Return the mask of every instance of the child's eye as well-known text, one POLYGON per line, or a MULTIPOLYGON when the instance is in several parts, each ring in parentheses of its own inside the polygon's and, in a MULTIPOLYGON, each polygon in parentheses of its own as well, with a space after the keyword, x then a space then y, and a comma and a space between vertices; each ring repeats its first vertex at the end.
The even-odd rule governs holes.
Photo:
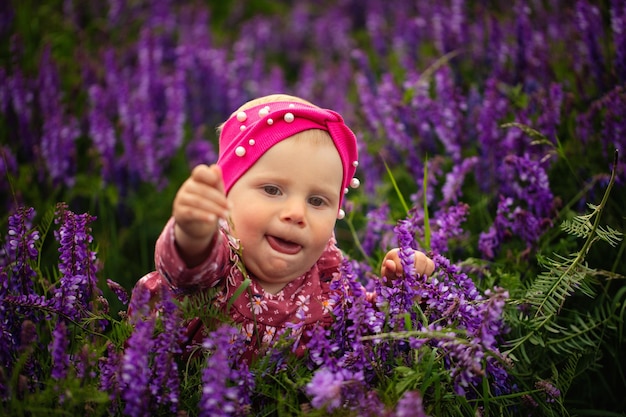
POLYGON ((281 193, 278 187, 270 185, 267 185, 263 187, 264 192, 269 195, 276 196, 276 195, 280 195, 281 193))
POLYGON ((319 207, 325 204, 325 200, 323 198, 319 197, 311 197, 309 200, 309 202, 312 206, 319 207))

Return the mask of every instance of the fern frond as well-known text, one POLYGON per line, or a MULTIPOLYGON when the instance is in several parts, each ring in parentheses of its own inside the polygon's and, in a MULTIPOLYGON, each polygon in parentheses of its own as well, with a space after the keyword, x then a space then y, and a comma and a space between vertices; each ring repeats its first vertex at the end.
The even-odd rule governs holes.
POLYGON ((565 220, 561 225, 561 229, 566 233, 580 238, 586 239, 592 231, 593 225, 591 220, 594 214, 592 213, 588 215, 580 215, 573 218, 565 220))
MULTIPOLYGON (((525 348, 526 342, 533 344, 542 344, 545 331, 559 332, 568 328, 561 329, 554 322, 567 299, 576 292, 580 292, 592 298, 595 294, 594 286, 597 282, 598 272, 586 266, 585 259, 591 246, 599 240, 612 239, 620 239, 620 234, 612 229, 600 229, 599 224, 603 210, 606 205, 616 177, 618 154, 616 149, 614 156, 612 171, 610 179, 600 204, 596 206, 590 205, 593 211, 588 214, 576 216, 572 221, 565 223, 565 229, 577 236, 584 238, 585 242, 579 251, 568 257, 556 255, 554 259, 540 259, 547 270, 543 272, 532 282, 527 291, 525 297, 521 297, 515 304, 531 308, 520 323, 525 330, 525 334, 507 343, 509 355, 518 349, 525 360, 529 358, 525 348)), ((574 333, 578 332, 581 341, 583 336, 592 333, 593 326, 585 326, 583 322, 578 322, 575 326, 574 333)), ((586 344, 590 344, 594 340, 590 336, 586 344)))
POLYGON ((608 329, 615 330, 615 325, 612 313, 605 308, 600 307, 584 315, 580 314, 573 316, 573 322, 566 326, 558 325, 554 323, 550 324, 550 330, 555 336, 549 337, 545 345, 556 354, 567 354, 569 355, 580 354, 598 349, 603 340, 604 332, 608 329))
POLYGON ((557 260, 548 260, 548 271, 541 273, 529 290, 527 302, 536 307, 535 315, 549 317, 558 314, 566 299, 578 290, 589 296, 594 296, 595 293, 591 285, 591 278, 596 276, 595 271, 588 268, 584 262, 586 255, 593 244, 599 240, 603 240, 615 245, 621 238, 621 233, 609 228, 601 228, 599 223, 602 213, 614 184, 617 167, 617 152, 614 157, 612 174, 600 204, 596 205, 588 204, 593 211, 587 214, 575 216, 572 220, 564 223, 564 229, 577 236, 585 239, 582 248, 570 258, 561 257, 557 260))
POLYGON ((588 277, 595 276, 595 271, 589 268, 581 262, 577 262, 577 256, 567 258, 557 254, 554 258, 544 258, 539 261, 546 270, 539 274, 528 290, 525 298, 523 301, 536 309, 535 317, 557 315, 565 302, 571 295, 578 291, 590 297, 594 297, 596 293, 592 285, 595 281, 588 277))
POLYGON ((621 241, 623 234, 607 225, 605 226, 599 226, 596 232, 597 236, 602 240, 606 242, 613 247, 616 247, 621 241))

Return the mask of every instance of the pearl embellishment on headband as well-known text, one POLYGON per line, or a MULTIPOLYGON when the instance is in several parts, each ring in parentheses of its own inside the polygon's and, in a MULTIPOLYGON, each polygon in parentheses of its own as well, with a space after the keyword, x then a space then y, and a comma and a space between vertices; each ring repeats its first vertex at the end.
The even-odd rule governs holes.
POLYGON ((293 113, 286 113, 284 116, 284 121, 288 123, 292 123, 294 121, 294 117, 293 113))
POLYGON ((254 139, 250 139, 249 142, 248 142, 250 146, 254 146, 255 145, 255 141, 254 139))
POLYGON ((360 180, 357 178, 352 178, 351 183, 350 181, 350 186, 355 189, 359 187, 360 185, 360 180))
POLYGON ((243 157, 246 153, 246 149, 242 146, 238 146, 235 150, 235 154, 240 157, 243 157))
POLYGON ((245 125, 241 125, 240 127, 240 131, 244 131, 246 128, 246 126, 245 125))
POLYGON ((343 209, 339 209, 339 211, 337 217, 340 220, 344 218, 345 218, 345 211, 343 209))
POLYGON ((268 120, 267 118, 267 123, 268 125, 272 125, 274 121, 272 120, 274 119, 269 118, 268 120))
POLYGON ((269 110, 270 110, 269 106, 264 106, 266 107, 261 108, 258 113, 259 117, 263 117, 269 114, 269 110))
POLYGON ((352 165, 355 167, 358 167, 359 163, 358 161, 353 161, 352 165))
POLYGON ((238 112, 236 117, 239 122, 243 122, 246 121, 247 117, 247 114, 245 112, 241 111, 242 112, 238 112))

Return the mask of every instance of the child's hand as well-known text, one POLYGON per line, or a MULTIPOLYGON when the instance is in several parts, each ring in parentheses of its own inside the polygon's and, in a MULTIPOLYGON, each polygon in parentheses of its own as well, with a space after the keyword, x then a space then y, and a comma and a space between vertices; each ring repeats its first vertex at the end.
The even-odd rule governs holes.
MULTIPOLYGON (((403 275, 403 270, 399 255, 399 249, 397 248, 389 251, 386 255, 382 263, 381 270, 381 277, 386 277, 388 282, 403 275)), ((422 252, 418 251, 414 251, 415 255, 415 259, 414 264, 416 273, 422 275, 430 275, 434 272, 435 266, 433 261, 422 252)))
POLYGON ((224 189, 221 169, 217 166, 198 165, 192 171, 190 176, 179 189, 173 203, 173 216, 175 220, 175 239, 182 256, 188 263, 198 255, 203 255, 211 241, 216 230, 219 218, 228 218, 228 205, 224 189))

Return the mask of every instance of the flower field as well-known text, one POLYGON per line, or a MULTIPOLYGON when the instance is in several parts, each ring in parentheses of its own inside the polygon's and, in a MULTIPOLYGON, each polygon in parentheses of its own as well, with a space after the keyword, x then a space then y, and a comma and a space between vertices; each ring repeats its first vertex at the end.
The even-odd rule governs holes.
POLYGON ((200 0, 10 1, 0 7, 0 414, 14 416, 73 415, 169 416, 626 416, 626 144, 626 4, 621 0, 518 0, 510 1, 431 0, 243 1, 200 0), (359 139, 359 188, 347 193, 344 219, 337 222, 336 238, 346 256, 341 279, 334 281, 333 325, 313 332, 304 358, 294 354, 300 322, 250 365, 236 361, 247 341, 245 335, 211 306, 211 293, 179 300, 165 294, 152 311, 147 294, 130 294, 137 279, 154 269, 153 245, 170 215, 174 195, 194 165, 217 161, 216 127, 246 100, 277 92, 297 95, 342 114, 359 139), (377 275, 385 252, 398 246, 407 277, 383 286, 377 275), (182 321, 196 317, 207 325, 208 335, 190 356, 181 350, 182 321), (412 248, 426 252, 437 265, 432 278, 410 271, 412 248), (378 294, 375 305, 368 301, 363 287, 378 294))

